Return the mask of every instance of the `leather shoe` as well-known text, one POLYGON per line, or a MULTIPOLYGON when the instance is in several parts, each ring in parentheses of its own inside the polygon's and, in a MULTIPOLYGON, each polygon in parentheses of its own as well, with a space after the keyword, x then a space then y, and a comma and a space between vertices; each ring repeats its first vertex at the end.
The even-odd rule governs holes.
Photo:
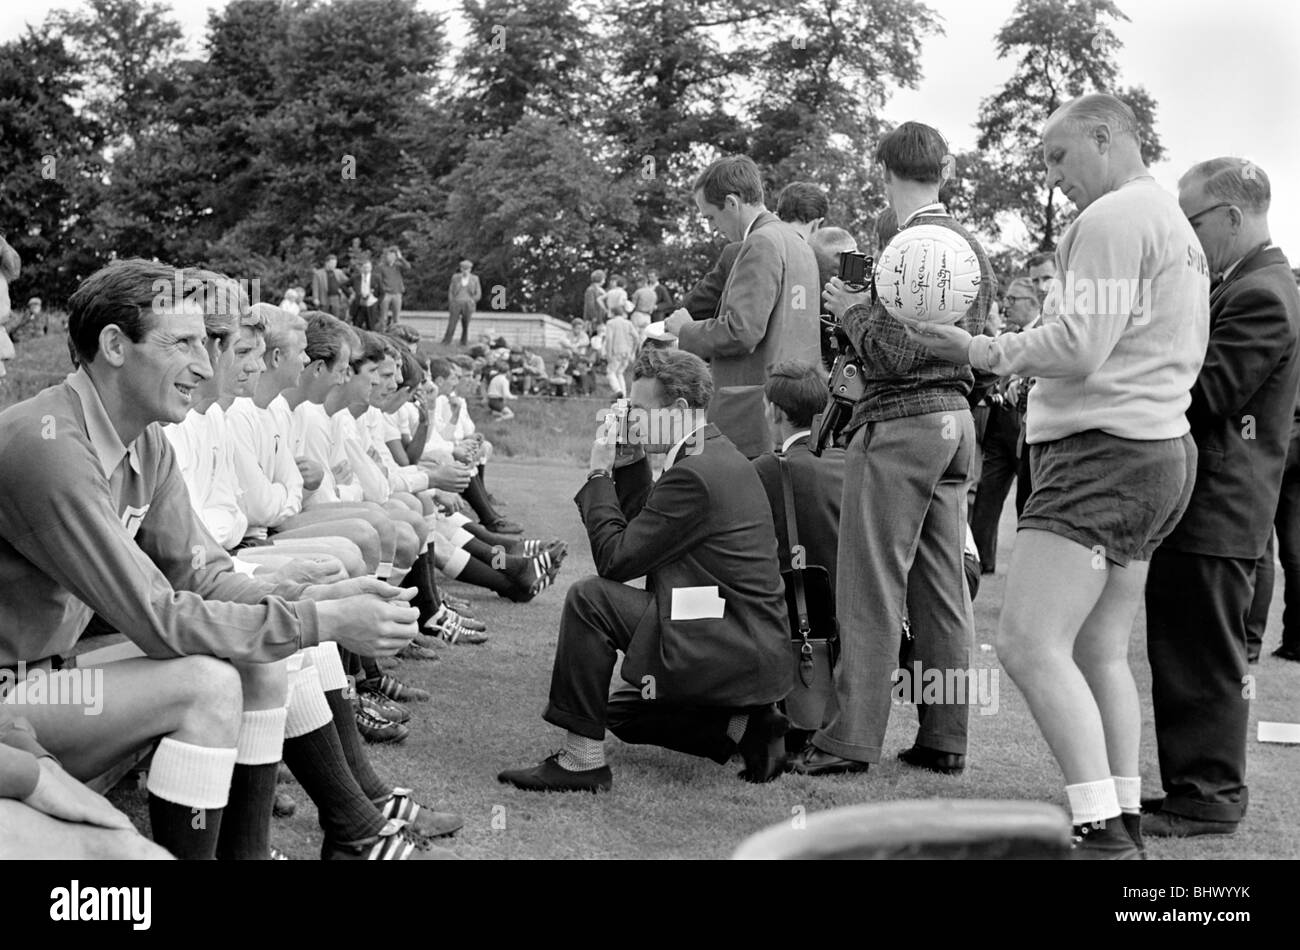
POLYGON ((810 776, 819 776, 854 773, 866 773, 870 764, 837 756, 823 751, 810 744, 802 755, 790 762, 789 770, 798 774, 810 776))
POLYGON ((486 529, 496 534, 515 535, 523 535, 524 528, 518 524, 505 519, 500 519, 489 524, 485 525, 486 529))
POLYGON ((1162 809, 1165 801, 1165 796, 1158 797, 1140 798, 1140 810, 1143 815, 1159 813, 1162 809))
POLYGON ((959 775, 964 771, 965 755, 945 752, 917 745, 900 753, 898 757, 901 761, 910 766, 948 775, 959 775))
POLYGON ((1300 646, 1284 644, 1272 653, 1273 656, 1286 660, 1300 662, 1300 646))
POLYGON ((1074 860, 1143 860, 1143 855, 1127 830, 1123 821, 1114 818, 1092 825, 1074 825, 1073 847, 1069 857, 1074 860))
POLYGON ((784 737, 790 728, 789 719, 770 705, 752 712, 743 736, 737 746, 745 765, 739 776, 749 782, 760 783, 769 782, 784 772, 786 764, 786 753, 784 737))
POLYGON ((563 768, 557 761, 561 753, 556 752, 532 768, 502 771, 498 776, 498 781, 529 791, 586 791, 590 792, 609 791, 612 787, 612 773, 608 766, 590 770, 574 771, 563 768))
POLYGON ((1205 835, 1233 835, 1237 830, 1238 822, 1205 820, 1191 818, 1161 810, 1157 813, 1142 816, 1141 831, 1144 836, 1163 837, 1189 837, 1205 835))

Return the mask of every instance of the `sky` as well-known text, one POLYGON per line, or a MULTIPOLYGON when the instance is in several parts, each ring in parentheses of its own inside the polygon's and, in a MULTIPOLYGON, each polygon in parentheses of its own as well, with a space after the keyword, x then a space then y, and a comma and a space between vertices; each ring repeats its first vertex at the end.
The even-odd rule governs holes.
MULTIPOLYGON (((1247 159, 1267 172, 1274 192, 1270 217, 1273 239, 1300 266, 1300 42, 1300 4, 1286 0, 1233 0, 1229 3, 1200 0, 1118 0, 1131 22, 1116 24, 1115 33, 1124 46, 1117 55, 1120 85, 1143 85, 1157 102, 1156 121, 1167 158, 1151 170, 1159 183, 1174 192, 1178 177, 1194 163, 1224 154, 1247 159)), ((940 129, 956 151, 975 147, 974 124, 981 99, 995 91, 1013 72, 1014 62, 997 60, 993 36, 1014 10, 1015 0, 929 0, 928 5, 943 18, 946 35, 927 38, 922 49, 923 77, 917 89, 897 91, 883 113, 888 120, 921 120, 940 129)), ((26 0, 0 8, 0 41, 20 35, 26 22, 39 23, 51 9, 78 7, 78 0, 26 0)), ((225 0, 170 0, 173 11, 197 51, 209 9, 225 7, 225 0)), ((422 8, 451 14, 450 35, 454 44, 464 35, 454 0, 418 0, 422 8)))

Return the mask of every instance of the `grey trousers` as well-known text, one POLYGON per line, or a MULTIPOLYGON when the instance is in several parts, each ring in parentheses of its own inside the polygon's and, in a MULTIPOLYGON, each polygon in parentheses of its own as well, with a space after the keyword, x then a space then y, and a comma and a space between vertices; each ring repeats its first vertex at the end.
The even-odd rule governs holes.
MULTIPOLYGON (((814 736, 814 745, 825 752, 863 762, 879 762, 893 698, 893 676, 900 667, 900 645, 905 646, 907 666, 920 662, 923 682, 931 669, 942 675, 969 669, 974 621, 962 563, 966 525, 966 485, 975 445, 974 425, 969 410, 955 410, 871 423, 856 432, 848 447, 838 546, 837 611, 840 626, 841 650, 827 726, 814 736), (902 645, 904 616, 909 618, 913 642, 902 645)), ((914 689, 920 726, 915 744, 944 752, 966 753, 970 695, 943 695, 939 702, 923 703, 919 682, 914 689)))

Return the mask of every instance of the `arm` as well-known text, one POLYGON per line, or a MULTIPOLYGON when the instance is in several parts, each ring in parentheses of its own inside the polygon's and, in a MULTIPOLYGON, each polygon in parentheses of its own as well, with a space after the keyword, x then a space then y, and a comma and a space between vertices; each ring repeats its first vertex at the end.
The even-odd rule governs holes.
MULTIPOLYGON (((1001 375, 1014 374, 1049 378, 1088 376, 1104 364, 1130 322, 1131 311, 1109 312, 1110 297, 1123 298, 1129 294, 1093 293, 1095 307, 1085 313, 1070 296, 1062 293, 1059 283, 1048 299, 1048 307, 1057 302, 1060 312, 1055 320, 1015 334, 1006 334, 996 339, 978 335, 970 343, 969 354, 972 366, 1001 375)), ((1116 286, 1139 287, 1143 255, 1141 230, 1124 221, 1097 221, 1085 229, 1076 229, 1068 254, 1074 280, 1079 287, 1099 288, 1116 286)), ((1126 301, 1116 299, 1117 311, 1126 301)), ((1149 312, 1152 302, 1145 301, 1149 312)))
POLYGON ((480 301, 482 293, 479 279, 477 275, 472 275, 470 290, 472 298, 476 304, 480 301))
POLYGON ((1229 418, 1238 415, 1276 365, 1284 352, 1291 328, 1284 302, 1268 288, 1258 287, 1231 294, 1213 323, 1204 363, 1191 390, 1191 404, 1186 414, 1193 427, 1213 419, 1229 418))
POLYGON ((772 312, 776 307, 781 290, 781 268, 774 258, 775 250, 765 243, 750 241, 740 249, 732 269, 734 276, 725 295, 725 306, 717 316, 684 324, 678 332, 680 348, 704 358, 742 356, 751 353, 764 338, 772 312))
POLYGON ((298 475, 298 490, 296 499, 288 483, 274 481, 264 472, 255 455, 255 443, 254 420, 242 413, 230 413, 228 417, 228 431, 231 444, 232 463, 241 492, 239 502, 250 523, 262 526, 274 526, 297 513, 301 504, 301 477, 298 475))
POLYGON ((709 487, 688 465, 675 466, 664 473, 635 517, 628 520, 620 506, 616 489, 611 480, 601 477, 590 479, 576 497, 588 532, 598 576, 618 581, 625 581, 650 573, 694 548, 705 537, 709 504, 709 487))
POLYGON ((711 318, 715 315, 733 265, 741 246, 741 242, 733 242, 725 246, 714 266, 686 295, 683 299, 681 307, 689 312, 694 320, 703 320, 711 318))

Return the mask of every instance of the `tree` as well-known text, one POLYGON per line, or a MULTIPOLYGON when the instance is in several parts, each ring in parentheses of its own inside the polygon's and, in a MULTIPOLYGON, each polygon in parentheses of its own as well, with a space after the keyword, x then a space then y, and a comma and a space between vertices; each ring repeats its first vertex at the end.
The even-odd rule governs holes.
POLYGON ((139 0, 87 0, 85 9, 56 11, 50 15, 50 22, 64 37, 80 64, 86 91, 87 111, 105 126, 113 143, 129 142, 139 137, 156 117, 155 104, 170 78, 170 68, 181 47, 183 33, 166 4, 139 0))
POLYGON ((83 93, 77 63, 61 39, 44 28, 30 31, 18 39, 0 46, 0 141, 4 142, 6 169, 0 180, 0 219, 10 231, 5 235, 23 260, 23 271, 12 289, 15 302, 35 294, 47 300, 65 298, 99 261, 89 242, 88 217, 93 213, 103 172, 101 149, 105 130, 91 118, 78 114, 73 104, 83 93))
POLYGON ((975 223, 997 235, 999 228, 998 216, 1004 212, 1019 216, 1041 249, 1052 249, 1071 214, 1063 202, 1044 186, 1040 138, 1046 119, 1063 103, 1089 92, 1113 92, 1132 106, 1138 119, 1143 158, 1150 164, 1160 160, 1164 152, 1154 128, 1156 102, 1140 87, 1118 90, 1114 55, 1120 44, 1110 24, 1129 18, 1110 0, 1020 0, 1012 16, 996 35, 998 58, 1016 57, 1016 72, 998 92, 982 102, 977 123, 979 157, 965 155, 965 166, 980 173, 962 192, 966 212, 975 223))

